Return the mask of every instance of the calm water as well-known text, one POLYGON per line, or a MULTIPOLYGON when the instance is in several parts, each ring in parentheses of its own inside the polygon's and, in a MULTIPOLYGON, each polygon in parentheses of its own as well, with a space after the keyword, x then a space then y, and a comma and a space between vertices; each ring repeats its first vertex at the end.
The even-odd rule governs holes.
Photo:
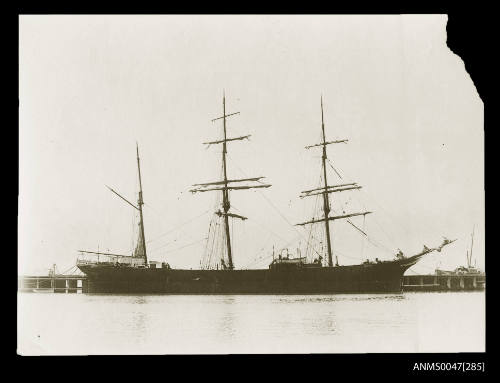
POLYGON ((51 294, 18 293, 18 352, 25 355, 40 354, 116 354, 241 353, 313 353, 428 352, 485 351, 485 292, 464 293, 414 293, 378 295, 315 295, 311 296, 241 295, 147 295, 139 296, 117 295, 51 294))

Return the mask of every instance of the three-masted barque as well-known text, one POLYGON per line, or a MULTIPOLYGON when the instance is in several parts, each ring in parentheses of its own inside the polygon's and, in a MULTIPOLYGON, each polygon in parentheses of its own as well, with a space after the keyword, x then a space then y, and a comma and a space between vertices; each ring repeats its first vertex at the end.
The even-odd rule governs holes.
POLYGON ((204 143, 210 145, 222 145, 222 180, 193 185, 192 193, 213 191, 222 193, 221 207, 214 213, 222 222, 224 241, 224 247, 219 256, 217 267, 194 269, 173 269, 165 262, 148 261, 146 246, 143 211, 143 196, 139 152, 137 146, 137 160, 139 183, 139 194, 137 204, 132 203, 111 188, 109 189, 139 212, 139 234, 134 253, 130 256, 99 252, 81 251, 77 259, 77 267, 88 276, 88 293, 129 293, 234 294, 301 294, 402 292, 402 276, 407 269, 417 263, 424 255, 433 251, 439 251, 452 241, 445 239, 441 245, 435 248, 424 248, 420 253, 407 257, 401 252, 391 261, 368 261, 354 265, 339 265, 338 257, 333 261, 330 227, 330 222, 370 214, 369 211, 331 215, 329 194, 345 192, 362 188, 356 183, 329 185, 327 179, 327 146, 347 142, 348 140, 327 141, 323 113, 323 103, 321 99, 321 123, 322 142, 305 148, 320 148, 322 152, 322 187, 302 192, 301 197, 321 196, 323 208, 321 217, 297 224, 301 226, 312 225, 324 225, 327 249, 314 260, 308 261, 306 257, 291 258, 287 256, 274 257, 267 269, 235 269, 229 219, 248 219, 231 211, 229 191, 271 187, 261 181, 262 177, 230 179, 227 174, 227 147, 230 142, 248 139, 250 135, 227 139, 227 118, 240 112, 226 114, 226 100, 223 96, 223 115, 211 121, 223 121, 223 137, 218 140, 204 143), (326 254, 326 265, 322 260, 326 254))

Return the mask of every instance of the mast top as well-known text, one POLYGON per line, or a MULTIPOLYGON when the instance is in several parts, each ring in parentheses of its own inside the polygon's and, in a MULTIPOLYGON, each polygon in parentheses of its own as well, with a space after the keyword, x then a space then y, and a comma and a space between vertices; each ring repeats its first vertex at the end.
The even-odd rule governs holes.
POLYGON ((322 95, 321 93, 320 99, 321 107, 321 111, 322 123, 324 126, 324 120, 323 105, 322 95))

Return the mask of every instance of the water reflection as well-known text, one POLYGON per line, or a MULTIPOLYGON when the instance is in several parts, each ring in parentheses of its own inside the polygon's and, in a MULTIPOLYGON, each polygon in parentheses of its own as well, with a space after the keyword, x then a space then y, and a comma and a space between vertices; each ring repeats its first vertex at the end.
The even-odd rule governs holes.
POLYGON ((326 335, 334 333, 337 331, 336 324, 334 320, 334 316, 330 313, 316 317, 314 317, 304 323, 304 332, 309 334, 322 335, 326 335))
POLYGON ((234 296, 223 296, 222 301, 221 299, 222 303, 229 304, 234 304, 235 302, 235 300, 234 296))
POLYGON ((134 296, 133 303, 136 304, 143 304, 148 303, 148 301, 147 296, 134 296))
POLYGON ((236 300, 234 296, 223 296, 220 301, 223 305, 221 307, 222 311, 221 316, 216 326, 216 330, 217 336, 223 339, 233 339, 236 334, 236 319, 235 308, 236 300))
POLYGON ((395 294, 387 295, 353 295, 339 296, 341 295, 333 296, 312 296, 290 297, 279 297, 277 301, 285 303, 322 302, 329 302, 352 301, 395 301, 407 299, 403 294, 395 294))
POLYGON ((133 326, 133 330, 138 334, 144 333, 147 328, 148 318, 147 314, 142 311, 134 311, 133 314, 132 320, 133 326))

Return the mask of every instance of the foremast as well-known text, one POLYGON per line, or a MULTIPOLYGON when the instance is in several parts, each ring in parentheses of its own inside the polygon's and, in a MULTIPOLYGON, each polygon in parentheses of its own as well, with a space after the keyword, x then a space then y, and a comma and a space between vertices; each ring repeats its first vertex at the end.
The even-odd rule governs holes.
POLYGON ((227 173, 227 143, 231 141, 236 141, 249 139, 250 135, 232 138, 227 138, 227 128, 226 121, 228 117, 240 114, 237 112, 226 114, 226 110, 225 93, 223 95, 223 115, 212 120, 214 122, 223 119, 223 137, 221 140, 202 143, 209 146, 215 144, 222 144, 222 173, 223 179, 219 181, 200 184, 194 184, 195 189, 189 190, 193 193, 211 191, 222 191, 222 209, 215 212, 219 217, 223 217, 224 223, 226 246, 228 258, 228 265, 226 269, 233 270, 234 266, 232 249, 229 222, 229 217, 236 218, 243 220, 247 219, 246 217, 236 214, 230 212, 231 205, 229 195, 229 190, 238 190, 258 188, 266 188, 271 186, 270 184, 235 186, 231 184, 236 182, 253 181, 259 182, 263 177, 259 177, 239 179, 228 179, 227 173))
MULTIPOLYGON (((327 244, 328 258, 329 266, 332 266, 332 256, 331 243, 329 223, 329 216, 330 208, 328 190, 328 186, 326 168, 327 153, 326 150, 326 142, 324 121, 324 117, 322 97, 321 98, 321 107, 322 129, 322 163, 324 184, 323 203, 325 229, 326 233, 327 244)), ((336 266, 338 266, 338 259, 336 255, 336 266)))
MULTIPOLYGON (((330 221, 341 219, 347 219, 351 217, 370 214, 370 212, 353 213, 335 216, 330 216, 330 201, 329 194, 331 193, 359 189, 362 187, 357 185, 357 183, 352 183, 328 186, 327 172, 326 169, 327 155, 326 146, 332 144, 343 143, 347 143, 348 139, 330 141, 326 141, 323 105, 322 96, 321 99, 321 116, 322 142, 317 144, 304 147, 307 149, 320 146, 322 147, 322 161, 323 187, 315 189, 307 190, 302 192, 301 198, 322 194, 323 196, 323 217, 298 224, 297 225, 303 226, 309 224, 324 223, 327 245, 328 266, 333 267, 332 248, 330 226, 330 221)), ((337 254, 335 256, 335 266, 339 266, 337 254)))
POLYGON ((232 258, 232 253, 230 233, 229 228, 229 221, 228 214, 230 207, 229 195, 228 191, 227 166, 226 162, 227 144, 226 114, 225 103, 225 93, 223 96, 223 148, 222 152, 223 172, 224 189, 222 190, 223 200, 222 206, 224 211, 223 218, 224 216, 224 223, 226 238, 226 244, 228 255, 229 265, 229 269, 233 270, 234 266, 232 258))

